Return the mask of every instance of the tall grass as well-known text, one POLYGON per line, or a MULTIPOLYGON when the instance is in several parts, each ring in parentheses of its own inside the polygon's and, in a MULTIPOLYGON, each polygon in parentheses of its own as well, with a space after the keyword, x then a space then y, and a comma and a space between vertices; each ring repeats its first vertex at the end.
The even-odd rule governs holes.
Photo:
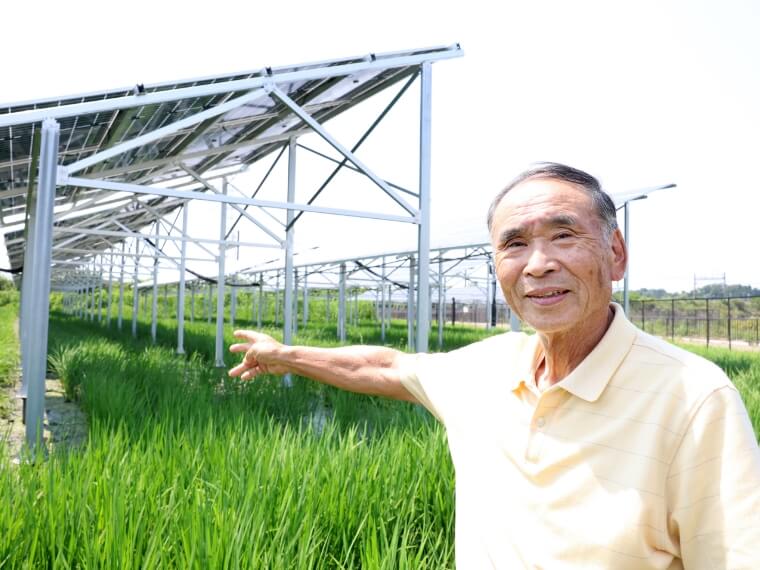
MULTIPOLYGON (((189 357, 175 356, 176 331, 169 320, 159 325, 158 346, 151 345, 148 326, 142 323, 137 341, 128 333, 52 313, 50 323, 51 365, 62 378, 68 397, 78 399, 89 420, 89 439, 78 449, 56 449, 47 460, 0 468, 0 568, 393 568, 453 568, 453 473, 443 429, 419 408, 405 403, 353 395, 295 377, 294 388, 284 390, 278 377, 243 384, 210 365, 213 360, 213 327, 201 322, 188 325, 184 341, 189 357)), ((711 349, 705 354, 725 368, 743 394, 756 430, 760 434, 760 360, 758 356, 711 349)), ((334 345, 334 329, 316 323, 299 331, 298 342, 334 345)), ((447 350, 465 344, 492 333, 459 327, 447 330, 447 350)), ((380 344, 377 324, 365 322, 349 329, 350 341, 380 344)), ((407 338, 404 324, 393 323, 386 338, 392 346, 403 347, 407 338)))
POLYGON ((94 336, 81 322, 51 317, 52 360, 72 396, 79 398, 91 426, 87 445, 77 450, 58 450, 45 462, 0 468, 0 567, 209 568, 444 568, 453 566, 452 513, 453 475, 442 428, 409 404, 356 396, 297 379, 293 389, 284 390, 276 377, 246 384, 228 379, 199 355, 185 359, 175 356, 171 349, 94 336))
POLYGON ((18 311, 18 306, 15 299, 9 298, 11 292, 1 292, 3 297, 0 301, 0 420, 9 417, 11 407, 9 397, 10 391, 16 379, 16 369, 18 365, 19 352, 17 336, 15 330, 15 324, 18 311))

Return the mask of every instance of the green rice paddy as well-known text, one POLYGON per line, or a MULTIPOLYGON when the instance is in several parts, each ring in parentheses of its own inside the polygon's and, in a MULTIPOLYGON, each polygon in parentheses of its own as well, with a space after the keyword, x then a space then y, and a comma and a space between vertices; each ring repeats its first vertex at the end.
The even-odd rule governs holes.
MULTIPOLYGON (((89 437, 80 448, 55 448, 48 458, 16 465, 0 463, 0 568, 299 568, 437 569, 453 567, 453 473, 443 429, 425 412, 411 404, 349 394, 296 377, 292 389, 283 389, 280 378, 266 378, 246 383, 227 378, 225 369, 213 368, 213 324, 189 323, 184 340, 188 358, 174 355, 176 332, 169 319, 159 326, 157 347, 149 344, 149 327, 141 323, 138 340, 133 339, 125 322, 124 332, 54 312, 50 320, 50 367, 62 377, 67 395, 79 401, 88 418, 89 437)), ((725 368, 739 387, 752 416, 756 433, 760 434, 760 356, 712 349, 705 354, 725 368)), ((334 328, 317 323, 301 331, 295 342, 334 345, 334 328)), ((368 319, 349 329, 349 342, 379 343, 379 326, 368 319)), ((459 327, 446 330, 447 349, 485 337, 487 331, 459 327)), ((388 334, 389 345, 404 347, 406 326, 395 322, 388 334)), ((3 343, 0 356, 0 373, 9 374, 2 362, 15 362, 16 345, 3 343)), ((0 337, 12 321, 16 314, 0 306, 0 337)), ((229 327, 226 347, 233 341, 229 327)), ((226 355, 228 366, 237 359, 226 355)))

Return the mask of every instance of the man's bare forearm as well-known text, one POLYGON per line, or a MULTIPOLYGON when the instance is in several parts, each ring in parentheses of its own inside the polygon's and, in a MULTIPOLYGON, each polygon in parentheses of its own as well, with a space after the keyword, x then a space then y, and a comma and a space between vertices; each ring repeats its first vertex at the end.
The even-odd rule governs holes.
POLYGON ((417 401, 404 386, 401 380, 404 359, 410 356, 388 347, 368 346, 356 346, 333 348, 324 348, 300 346, 286 346, 265 334, 248 330, 236 330, 234 335, 245 342, 231 345, 230 352, 244 354, 242 362, 229 371, 230 376, 238 376, 244 380, 249 380, 263 373, 283 374, 292 373, 307 377, 345 390, 372 395, 379 395, 401 400, 417 401))
POLYGON ((371 346, 354 346, 334 348, 323 348, 300 346, 283 346, 275 358, 292 373, 310 378, 349 391, 372 395, 379 395, 401 400, 416 401, 401 382, 401 363, 404 353, 390 348, 371 346))

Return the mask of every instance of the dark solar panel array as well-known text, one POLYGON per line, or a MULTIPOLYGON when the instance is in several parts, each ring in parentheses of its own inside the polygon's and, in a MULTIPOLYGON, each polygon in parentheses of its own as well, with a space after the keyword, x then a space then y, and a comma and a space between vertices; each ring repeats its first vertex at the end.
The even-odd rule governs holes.
MULTIPOLYGON (((306 127, 281 101, 262 93, 262 96, 230 111, 94 165, 76 176, 105 179, 148 185, 187 176, 179 162, 201 174, 220 168, 251 164, 287 143, 287 135, 306 127)), ((140 89, 152 93, 268 76, 292 99, 322 123, 366 99, 417 72, 418 65, 380 68, 310 80, 277 82, 278 75, 315 68, 337 67, 368 60, 364 57, 272 69, 180 82, 120 89, 78 96, 36 101, 17 105, 0 105, 0 118, 8 114, 132 96, 140 89)), ((242 95, 243 90, 215 94, 60 118, 59 164, 69 164, 242 95)), ((0 223, 8 224, 8 218, 25 212, 30 175, 35 159, 35 140, 39 138, 40 123, 27 123, 13 126, 0 127, 0 223)), ((112 210, 89 216, 56 221, 56 225, 95 228, 113 218, 129 229, 137 231, 155 219, 154 214, 132 202, 115 204, 112 210)), ((78 202, 107 197, 107 192, 73 187, 58 187, 55 202, 78 202)), ((23 229, 5 235, 6 245, 12 269, 23 265, 23 229)), ((121 239, 82 235, 75 244, 77 248, 96 252, 112 248, 121 239)), ((438 52, 460 50, 455 46, 372 56, 373 61, 398 56, 430 53, 433 60, 438 52)), ((180 200, 158 197, 148 203, 166 215, 181 205, 180 200)), ((70 238, 71 234, 55 234, 55 243, 70 238)))

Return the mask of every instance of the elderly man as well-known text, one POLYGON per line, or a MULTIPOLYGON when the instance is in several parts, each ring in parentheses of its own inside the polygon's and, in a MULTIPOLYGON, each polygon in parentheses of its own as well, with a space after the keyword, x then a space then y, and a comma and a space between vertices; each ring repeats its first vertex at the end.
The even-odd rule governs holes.
POLYGON ((284 346, 265 335, 249 331, 235 332, 245 342, 231 346, 232 352, 245 352, 244 361, 229 372, 246 380, 260 373, 294 373, 349 390, 421 403, 445 425, 456 474, 456 560, 460 570, 498 568, 712 569, 760 568, 760 452, 745 408, 733 384, 717 366, 635 329, 611 298, 611 282, 623 278, 627 260, 626 248, 616 222, 614 204, 592 176, 564 165, 545 163, 521 175, 498 194, 487 215, 497 274, 507 302, 537 334, 505 333, 446 354, 408 355, 388 348, 360 346, 329 349, 284 346))

